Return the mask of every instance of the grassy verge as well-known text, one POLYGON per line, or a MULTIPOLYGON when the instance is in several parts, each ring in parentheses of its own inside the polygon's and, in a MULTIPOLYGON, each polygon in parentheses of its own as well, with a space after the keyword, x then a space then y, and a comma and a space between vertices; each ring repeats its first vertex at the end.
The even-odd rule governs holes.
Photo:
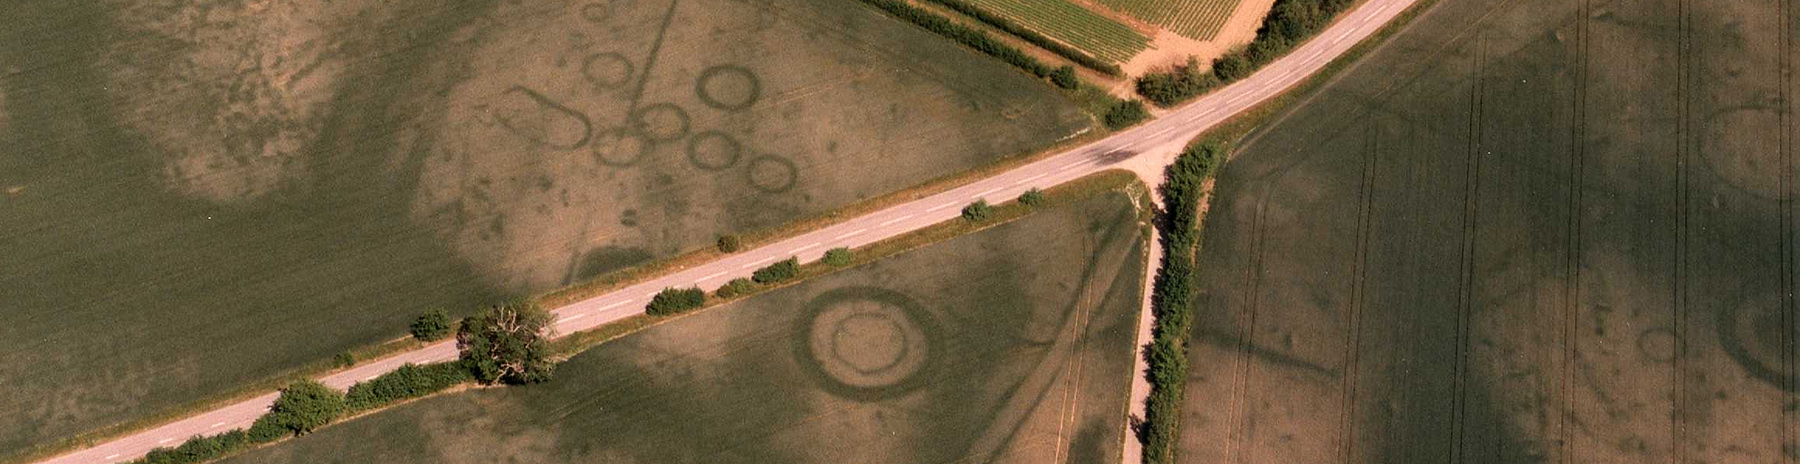
MULTIPOLYGON (((553 342, 549 347, 560 362, 588 349, 629 334, 686 316, 722 306, 733 301, 830 273, 852 268, 911 250, 1020 219, 1037 211, 1083 200, 1111 191, 1132 189, 1140 185, 1132 173, 1109 169, 1044 191, 1029 205, 1016 201, 994 206, 989 216, 981 220, 953 219, 857 248, 849 258, 830 263, 819 261, 800 265, 798 273, 778 283, 762 284, 728 298, 709 295, 698 308, 676 314, 660 316, 639 314, 588 330, 570 334, 553 342)), ((350 397, 365 396, 367 401, 349 401, 353 405, 360 405, 341 412, 316 427, 323 428, 397 405, 440 394, 462 390, 475 379, 451 363, 419 366, 388 373, 367 383, 389 382, 388 388, 365 388, 363 383, 350 388, 350 397)), ((133 462, 137 464, 192 464, 216 460, 283 440, 292 435, 278 423, 282 420, 272 412, 247 430, 233 430, 209 436, 195 436, 174 448, 159 448, 133 462)), ((1146 195, 1140 190, 1131 196, 1140 200, 1146 195)), ((345 401, 340 395, 335 401, 345 401)))

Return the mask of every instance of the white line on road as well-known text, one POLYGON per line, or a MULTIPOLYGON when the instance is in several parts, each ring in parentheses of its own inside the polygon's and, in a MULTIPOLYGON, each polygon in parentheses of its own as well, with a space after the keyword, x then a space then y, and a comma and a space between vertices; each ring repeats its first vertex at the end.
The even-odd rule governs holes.
POLYGON ((174 440, 172 437, 170 438, 164 438, 160 440, 156 443, 161 444, 167 443, 174 440))
POLYGON ((213 424, 208 428, 217 428, 226 424, 227 423, 222 421, 213 424))
POLYGON ((797 254, 803 251, 814 248, 820 246, 820 243, 816 242, 814 243, 797 248, 791 251, 790 254, 797 254))
POLYGON ((927 209, 926 212, 933 212, 939 210, 956 205, 958 203, 952 202, 938 205, 927 209))
POLYGON ((114 453, 116 454, 109 455, 102 459, 104 459, 110 460, 119 456, 119 454, 114 453))
POLYGON ((375 378, 379 377, 379 373, 375 375, 371 375, 362 379, 362 381, 367 381, 375 379, 375 378))
POLYGON ((1015 186, 1023 184, 1043 177, 1049 173, 1041 173, 1035 175, 1024 178, 1014 182, 1012 185, 1015 186))
POLYGON ((627 303, 629 301, 619 301, 600 307, 599 310, 604 310, 619 306, 627 303))
POLYGON ((839 240, 861 234, 868 229, 864 228, 848 232, 834 237, 834 240, 839 240))
POLYGON ((577 314, 558 319, 555 323, 561 323, 581 318, 586 316, 586 314, 577 314))
POLYGON ((697 284, 704 281, 717 277, 724 275, 726 271, 721 271, 698 278, 694 282, 697 284))
POLYGON ((911 214, 907 214, 879 223, 877 227, 883 227, 905 220, 914 216, 911 214))
POLYGON ((994 188, 980 192, 975 194, 970 197, 971 200, 980 199, 985 196, 992 193, 997 192, 1005 187, 994 187, 994 188))
POLYGON ((1084 163, 1078 161, 1063 166, 1056 171, 1060 172, 1072 169, 1082 165, 1084 163))
POLYGON ((771 261, 775 258, 771 257, 765 257, 747 263, 741 266, 740 265, 740 269, 747 269, 755 267, 763 263, 771 261))

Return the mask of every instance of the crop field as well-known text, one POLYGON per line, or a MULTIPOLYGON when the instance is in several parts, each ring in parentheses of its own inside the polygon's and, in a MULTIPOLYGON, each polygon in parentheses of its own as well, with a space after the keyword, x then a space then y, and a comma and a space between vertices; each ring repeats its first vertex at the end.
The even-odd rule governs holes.
POLYGON ((555 380, 538 386, 468 391, 407 404, 224 461, 230 463, 416 463, 563 462, 902 463, 941 462, 1058 463, 1116 463, 1120 452, 1142 282, 1144 240, 1133 204, 1122 194, 1113 193, 1038 213, 1018 221, 757 296, 645 330, 584 352, 559 367, 555 380))
POLYGON ((1051 89, 1022 73, 860 5, 826 0, 648 0, 633 2, 460 2, 448 7, 370 1, 280 2, 218 0, 197 2, 5 2, 0 5, 0 105, 0 312, 9 316, 0 329, 0 459, 54 439, 147 415, 401 333, 408 319, 432 306, 460 313, 499 298, 541 291, 710 244, 721 234, 765 229, 1044 146, 1088 128, 1091 119, 1051 89))
POLYGON ((1011 19, 1023 25, 1089 53, 1100 59, 1116 63, 1127 61, 1147 47, 1150 39, 1126 25, 1064 0, 966 0, 971 3, 1011 19))
POLYGON ((1103 5, 1141 20, 1167 29, 1182 36, 1201 41, 1209 41, 1216 37, 1238 6, 1241 0, 1095 0, 1103 5))
POLYGON ((1339 80, 1249 140, 1223 172, 1206 227, 1190 384, 1183 414, 1182 463, 1306 462, 1602 463, 1649 462, 1775 463, 1800 459, 1800 358, 1795 306, 1796 257, 1793 66, 1800 23, 1793 2, 1657 0, 1646 1, 1444 0, 1339 80))

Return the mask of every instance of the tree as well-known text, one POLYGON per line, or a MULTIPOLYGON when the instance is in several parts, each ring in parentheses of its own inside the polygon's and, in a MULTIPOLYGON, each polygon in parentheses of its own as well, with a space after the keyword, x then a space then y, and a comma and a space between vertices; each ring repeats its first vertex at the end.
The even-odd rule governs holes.
POLYGON ((723 235, 718 238, 717 243, 718 250, 725 253, 734 253, 740 250, 742 246, 741 239, 736 235, 723 235))
POLYGON ((799 264, 796 256, 789 259, 777 262, 753 272, 752 276, 752 280, 758 283, 767 284, 777 283, 783 281, 793 278, 799 274, 799 264))
POLYGON ((1117 130, 1132 126, 1147 118, 1149 114, 1142 101, 1135 100, 1122 100, 1110 106, 1102 121, 1109 129, 1117 130))
POLYGON ((1022 204, 1033 207, 1042 205, 1046 200, 1045 196, 1041 189, 1037 188, 1031 188, 1019 196, 1018 201, 1022 204))
POLYGON ((973 222, 978 222, 987 219, 992 213, 992 208, 985 199, 979 199, 965 207, 962 211, 962 217, 966 220, 973 222))
POLYGON ((491 307, 481 313, 464 319, 456 335, 460 358, 475 379, 483 383, 502 382, 512 384, 536 383, 549 380, 555 365, 549 358, 548 338, 552 319, 548 313, 534 303, 509 303, 491 307))
POLYGON ((1050 80, 1057 86, 1064 89, 1074 89, 1079 86, 1080 82, 1076 76, 1074 67, 1070 65, 1065 65, 1052 70, 1049 74, 1050 80))
POLYGON ((750 293, 751 291, 755 290, 755 282, 747 278, 736 278, 729 281, 715 291, 715 295, 721 298, 730 298, 750 293))
POLYGON ((826 251, 823 257, 823 262, 832 266, 844 266, 850 264, 853 260, 854 256, 853 251, 846 247, 837 247, 826 251))
POLYGON ((331 422, 341 416, 347 410, 343 395, 318 381, 309 379, 294 382, 282 390, 270 410, 258 423, 268 420, 268 425, 298 435, 309 433, 331 422))
POLYGON ((679 289, 675 288, 666 288, 652 297, 651 301, 646 306, 646 313, 654 316, 669 315, 700 307, 704 302, 704 292, 698 288, 679 289))
POLYGON ((410 332, 416 339, 426 342, 439 340, 449 335, 452 329, 451 320, 447 313, 441 309, 433 309, 418 316, 410 325, 410 332))

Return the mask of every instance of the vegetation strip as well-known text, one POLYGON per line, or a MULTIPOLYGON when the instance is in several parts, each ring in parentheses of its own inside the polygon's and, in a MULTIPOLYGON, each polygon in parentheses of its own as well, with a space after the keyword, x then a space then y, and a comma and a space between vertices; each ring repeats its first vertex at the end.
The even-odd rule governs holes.
POLYGON ((1029 202, 1016 201, 989 207, 990 214, 979 221, 959 217, 856 249, 837 248, 820 261, 803 265, 790 258, 758 271, 767 280, 733 295, 708 297, 697 289, 678 290, 681 309, 660 314, 649 307, 645 313, 547 343, 541 336, 551 319, 536 303, 524 302, 497 306, 461 322, 457 337, 463 352, 457 361, 419 365, 409 364, 371 380, 357 383, 342 394, 311 379, 297 380, 284 388, 270 412, 257 419, 251 427, 207 436, 194 436, 174 448, 157 448, 132 463, 151 464, 186 464, 206 462, 285 438, 310 433, 333 422, 475 382, 515 384, 542 382, 554 371, 554 364, 596 345, 689 313, 839 270, 1020 219, 1039 209, 1073 202, 1136 184, 1135 175, 1116 169, 1091 175, 1036 193, 1029 202), (510 350, 515 351, 499 357, 489 357, 484 354, 510 350), (507 360, 519 361, 511 370, 507 360))
POLYGON ((930 0, 1001 30, 1090 69, 1115 77, 1122 75, 1122 71, 1116 64, 1108 62, 1064 44, 1004 17, 961 0, 930 0))
POLYGON ((1187 347, 1195 291, 1195 258, 1197 254, 1200 220, 1200 207, 1205 194, 1204 187, 1224 157, 1222 147, 1214 144, 1190 145, 1166 170, 1164 182, 1159 189, 1166 207, 1156 223, 1164 251, 1154 280, 1151 301, 1154 322, 1150 346, 1145 353, 1150 391, 1146 401, 1144 422, 1138 426, 1139 438, 1143 444, 1143 461, 1147 463, 1174 463, 1179 435, 1179 421, 1187 373, 1187 347))
POLYGON ((1165 72, 1144 74, 1136 80, 1136 90, 1139 95, 1162 107, 1172 107, 1214 89, 1248 76, 1261 67, 1284 55, 1331 23, 1334 18, 1354 4, 1354 0, 1276 0, 1254 40, 1245 47, 1236 49, 1214 60, 1208 72, 1202 72, 1198 62, 1194 60, 1165 72))

